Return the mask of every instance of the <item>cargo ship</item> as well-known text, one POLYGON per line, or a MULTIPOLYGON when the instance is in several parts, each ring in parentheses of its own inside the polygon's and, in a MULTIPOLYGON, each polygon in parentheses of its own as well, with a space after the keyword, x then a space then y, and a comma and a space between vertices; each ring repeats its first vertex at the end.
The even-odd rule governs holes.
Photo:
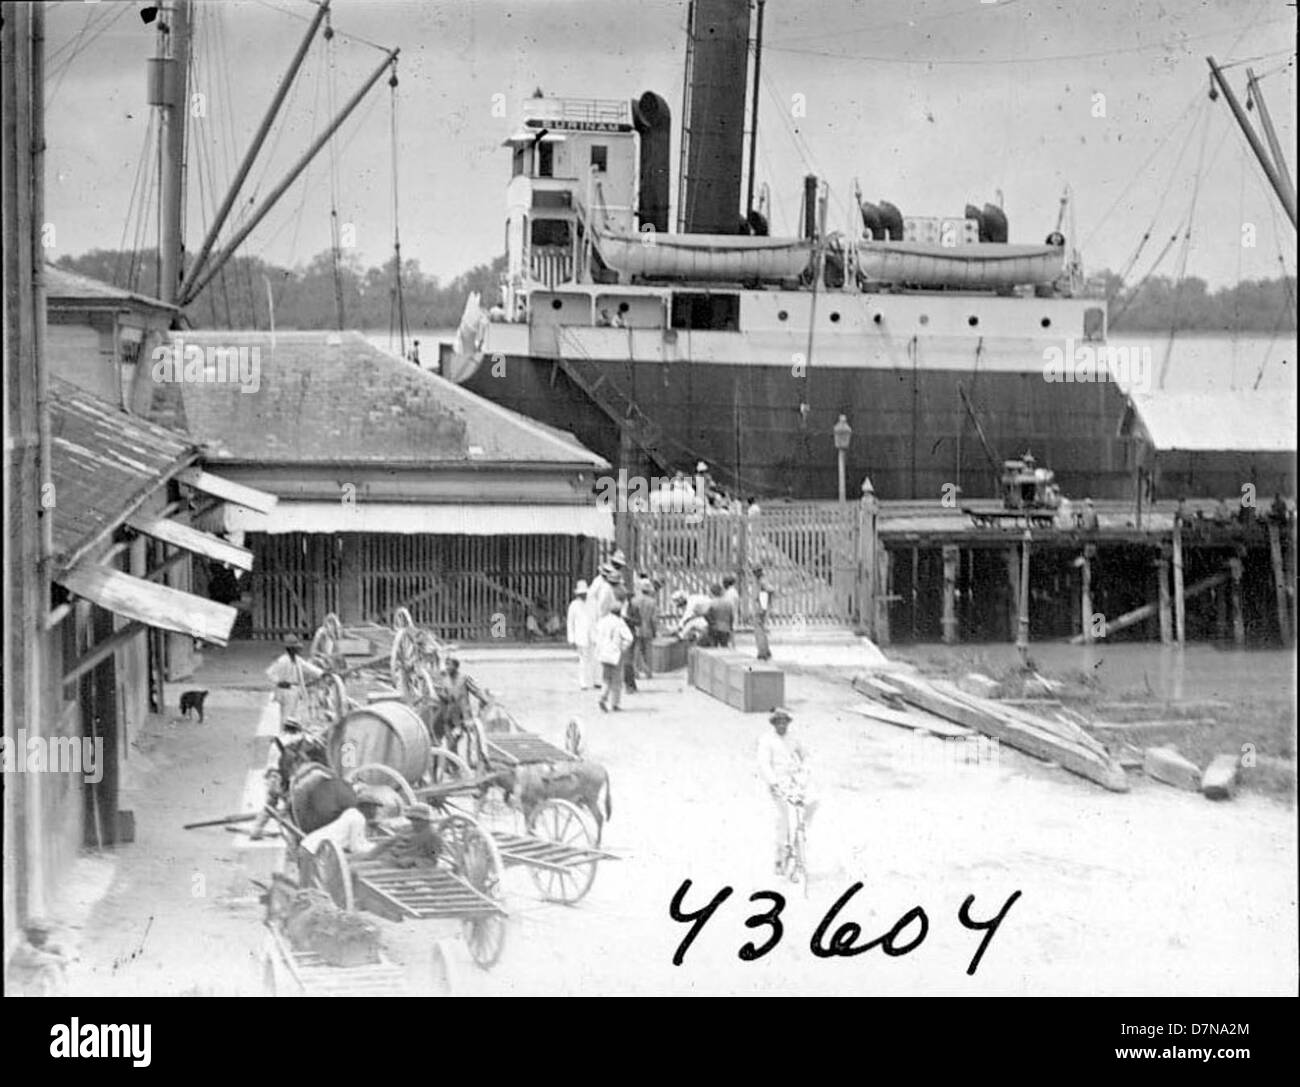
POLYGON ((506 187, 506 266, 498 299, 469 298, 454 342, 440 345, 442 373, 483 396, 568 432, 633 475, 694 474, 702 461, 714 481, 737 498, 832 498, 838 491, 837 421, 853 491, 866 479, 883 500, 995 496, 1003 459, 1028 452, 1052 467, 1065 494, 1120 498, 1131 480, 1118 430, 1126 397, 1105 370, 1063 374, 1080 354, 1105 359, 1106 303, 1086 296, 1079 259, 1060 230, 1065 220, 1055 194, 1046 194, 1035 241, 1011 242, 1007 215, 999 203, 968 204, 957 214, 911 215, 887 199, 868 200, 852 185, 854 223, 845 231, 826 230, 827 183, 803 177, 802 222, 798 236, 771 236, 761 188, 754 204, 755 115, 750 127, 749 196, 743 207, 746 91, 761 51, 761 4, 754 36, 749 0, 695 0, 690 8, 675 225, 669 223, 672 119, 666 100, 652 91, 630 100, 533 96, 504 144, 512 173, 506 187))

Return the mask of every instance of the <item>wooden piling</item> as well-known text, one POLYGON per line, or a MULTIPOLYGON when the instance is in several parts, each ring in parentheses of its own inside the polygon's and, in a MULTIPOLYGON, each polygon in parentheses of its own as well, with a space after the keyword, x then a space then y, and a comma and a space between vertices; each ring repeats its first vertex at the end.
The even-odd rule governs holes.
POLYGON ((944 644, 956 644, 958 640, 958 622, 956 612, 956 600, 957 582, 960 559, 960 548, 955 545, 944 545, 942 549, 943 571, 943 593, 942 636, 944 644))
POLYGON ((1284 645, 1290 644, 1292 639, 1288 609, 1286 579, 1280 535, 1278 525, 1270 523, 1268 529, 1272 570, 1273 574, 1280 635, 1284 645))
POLYGON ((1241 585, 1243 569, 1242 558, 1234 557, 1228 560, 1228 564, 1231 576, 1231 600, 1233 631, 1233 640, 1237 647, 1245 647, 1245 633, 1242 606, 1241 585))
POLYGON ((1026 528, 1021 547, 1021 555, 1018 620, 1016 645, 1023 665, 1028 663, 1030 582, 1030 546, 1031 536, 1030 531, 1026 528))
POLYGON ((1183 554, 1181 524, 1176 517, 1172 535, 1172 556, 1173 568, 1175 632, 1177 644, 1181 647, 1185 644, 1185 608, 1183 554))
POLYGON ((1158 583, 1158 603, 1160 638, 1162 644, 1170 644, 1173 639, 1169 575, 1170 561, 1168 553, 1163 547, 1156 563, 1158 583))
POLYGON ((1081 572, 1081 619, 1083 639, 1083 644, 1092 644, 1094 640, 1092 595, 1091 582, 1091 556, 1089 552, 1096 549, 1086 546, 1084 552, 1077 561, 1081 572))
POLYGON ((1009 641, 1016 642, 1019 617, 1020 577, 1020 562, 1018 549, 1013 545, 1006 552, 1007 573, 1009 590, 1008 627, 1010 634, 1009 641))

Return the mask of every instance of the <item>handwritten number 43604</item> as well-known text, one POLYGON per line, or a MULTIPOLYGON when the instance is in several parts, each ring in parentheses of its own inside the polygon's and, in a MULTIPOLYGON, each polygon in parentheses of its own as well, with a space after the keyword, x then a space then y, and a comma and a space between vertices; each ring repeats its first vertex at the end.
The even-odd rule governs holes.
MULTIPOLYGON (((929 929, 929 920, 923 908, 917 905, 900 917, 889 931, 873 940, 860 944, 861 926, 851 921, 840 925, 827 941, 827 933, 842 909, 864 884, 857 881, 837 900, 818 925, 810 942, 810 951, 818 958, 849 957, 859 955, 879 946, 884 954, 894 957, 906 955, 923 943, 929 929), (915 937, 900 943, 901 936, 913 925, 917 925, 915 937)), ((773 891, 758 891, 750 896, 750 903, 765 901, 771 904, 770 909, 752 915, 744 922, 747 929, 769 928, 768 938, 760 945, 748 941, 737 952, 742 961, 755 961, 775 948, 785 934, 781 915, 786 903, 785 896, 773 891)), ((692 926, 673 955, 673 965, 681 966, 688 949, 721 904, 733 894, 733 887, 724 887, 702 909, 691 911, 684 910, 684 900, 692 885, 691 880, 684 880, 670 903, 670 915, 673 920, 692 926)), ((958 919, 965 928, 984 933, 965 973, 973 976, 992 939, 1009 910, 1022 893, 1018 890, 1011 894, 997 914, 988 920, 973 920, 969 912, 976 896, 969 895, 958 910, 958 919)))

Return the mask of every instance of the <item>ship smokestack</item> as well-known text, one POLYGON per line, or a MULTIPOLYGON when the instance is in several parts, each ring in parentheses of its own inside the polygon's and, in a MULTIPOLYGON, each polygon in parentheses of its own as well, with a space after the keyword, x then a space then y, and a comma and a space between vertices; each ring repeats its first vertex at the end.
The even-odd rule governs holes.
POLYGON ((678 208, 679 230, 688 233, 736 234, 741 218, 741 191, 750 15, 750 0, 692 0, 688 33, 686 88, 689 102, 682 141, 682 173, 678 208))
POLYGON ((650 223, 656 232, 667 233, 669 229, 671 112, 665 100, 657 94, 647 91, 632 103, 633 124, 640 137, 640 165, 638 215, 642 229, 650 223))
POLYGON ((818 232, 818 180, 817 175, 805 175, 804 184, 803 217, 804 231, 804 237, 810 240, 816 240, 818 232))

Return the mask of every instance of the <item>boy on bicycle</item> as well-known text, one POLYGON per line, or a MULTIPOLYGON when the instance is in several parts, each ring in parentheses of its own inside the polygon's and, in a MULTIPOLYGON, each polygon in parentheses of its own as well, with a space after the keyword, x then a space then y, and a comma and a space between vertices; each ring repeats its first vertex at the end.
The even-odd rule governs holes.
POLYGON ((790 808, 795 801, 801 801, 804 809, 805 834, 819 802, 811 796, 807 787, 807 769, 808 751, 797 734, 790 731, 792 717, 788 710, 779 707, 768 717, 773 729, 761 737, 758 746, 758 770, 776 807, 775 873, 784 874, 790 847, 790 808))

